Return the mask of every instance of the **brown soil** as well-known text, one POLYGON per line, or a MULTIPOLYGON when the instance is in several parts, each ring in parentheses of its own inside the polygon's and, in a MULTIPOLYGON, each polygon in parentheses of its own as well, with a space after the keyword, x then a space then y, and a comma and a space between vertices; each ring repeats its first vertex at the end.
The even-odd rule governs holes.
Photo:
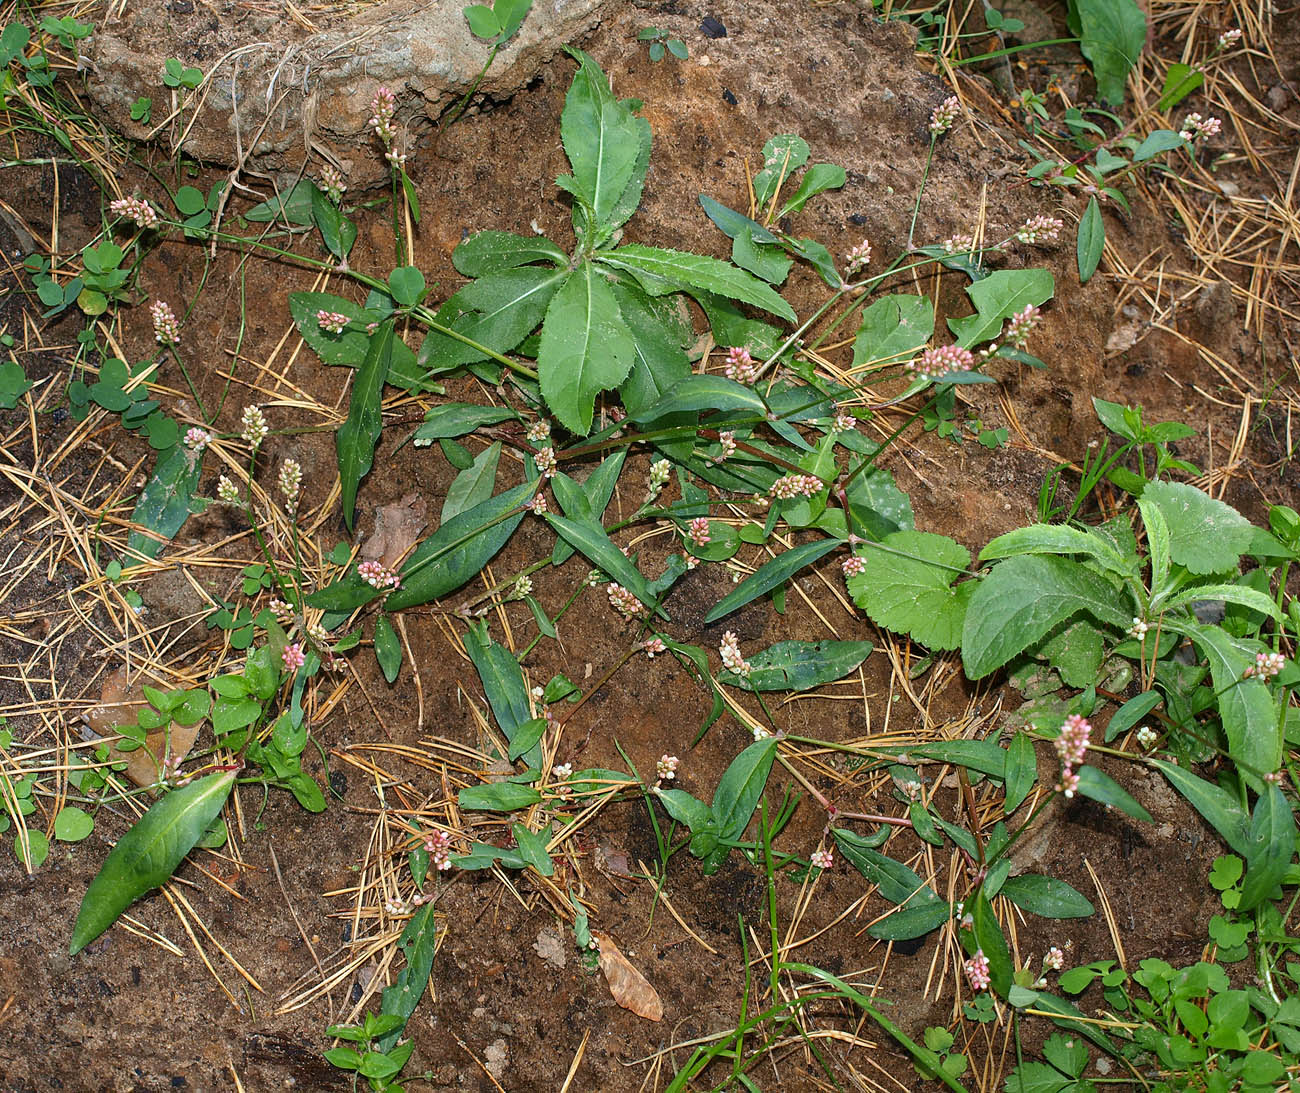
MULTIPOLYGON (((79 957, 66 957, 67 939, 84 891, 128 819, 105 811, 86 842, 53 845, 49 860, 30 878, 11 858, 0 866, 1 1085, 7 1090, 348 1089, 348 1078, 322 1061, 328 1023, 342 1019, 380 971, 371 961, 301 1008, 287 1009, 286 994, 347 953, 354 936, 353 896, 380 808, 445 801, 431 770, 365 745, 421 747, 434 735, 480 749, 486 743, 467 704, 484 705, 476 674, 431 608, 404 615, 414 661, 390 688, 366 649, 354 655, 350 687, 311 728, 332 758, 328 774, 309 745, 306 768, 343 798, 309 816, 285 794, 239 789, 238 849, 187 862, 176 887, 211 935, 200 939, 235 999, 208 974, 167 899, 155 893, 79 957), (249 988, 215 950, 219 942, 262 988, 249 988), (380 786, 361 764, 374 760, 395 780, 380 786), (141 936, 146 929, 170 938, 180 956, 141 936)), ((749 953, 757 992, 767 983, 768 895, 763 872, 734 854, 712 878, 683 853, 669 863, 665 893, 693 939, 646 883, 597 867, 598 851, 654 866, 657 852, 644 803, 607 805, 561 864, 559 888, 584 892, 594 918, 659 990, 666 1018, 656 1025, 615 1006, 602 978, 583 970, 566 927, 527 881, 453 872, 433 881, 445 930, 428 995, 411 1018, 413 1091, 662 1089, 690 1051, 656 1052, 736 1025, 749 953), (563 936, 564 967, 545 961, 535 947, 547 932, 563 936)), ((697 192, 743 207, 746 172, 771 134, 799 132, 820 160, 846 165, 849 184, 810 203, 796 227, 841 254, 865 236, 884 254, 904 241, 927 150, 926 120, 950 89, 918 66, 908 29, 876 22, 853 6, 742 1, 623 8, 582 44, 610 74, 616 93, 642 99, 656 138, 644 200, 626 239, 720 255, 722 238, 698 209, 697 192), (634 33, 649 22, 683 36, 691 61, 650 64, 634 33), (726 24, 727 37, 710 41, 697 30, 707 14, 726 24)), ((1223 466, 1241 403, 1200 344, 1211 341, 1246 389, 1268 386, 1259 340, 1183 308, 1118 356, 1106 350, 1120 299, 1152 311, 1118 274, 1078 287, 1072 246, 1012 252, 1010 265, 1048 264, 1058 284, 1037 349, 1050 368, 1006 373, 999 392, 971 394, 970 416, 1013 429, 1008 447, 953 446, 918 432, 886 460, 915 507, 917 528, 953 535, 972 549, 1033 517, 1043 475, 1101 437, 1089 396, 1145 405, 1149 420, 1188 419, 1202 431, 1181 453, 1201 466, 1223 466)), ((58 545, 55 513, 32 506, 2 531, 9 567, 41 559, 8 594, 0 640, 0 707, 19 741, 75 740, 75 721, 130 645, 198 681, 223 653, 194 614, 204 608, 190 578, 219 596, 236 594, 238 565, 254 556, 246 538, 224 551, 227 565, 164 569, 139 587, 149 614, 129 621, 108 594, 85 595, 86 562, 58 545)), ((217 428, 233 433, 248 402, 265 405, 273 428, 316 427, 318 432, 273 437, 261 466, 267 488, 286 454, 305 466, 305 505, 325 550, 345 537, 338 515, 332 432, 350 377, 285 344, 288 292, 313 287, 302 271, 219 252, 206 272, 197 247, 168 242, 149 257, 140 285, 153 298, 195 302, 182 347, 206 405, 217 405, 234 373, 217 428)), ((1064 879, 1098 903, 1089 865, 1111 901, 1130 967, 1150 954, 1178 963, 1198 958, 1215 905, 1204 876, 1220 845, 1160 779, 1117 763, 1106 768, 1154 814, 1146 826, 1082 800, 1048 811, 1017 854, 1017 866, 1064 879)), ((414 254, 440 300, 461 284, 449 256, 465 234, 490 227, 569 239, 569 216, 551 180, 566 169, 557 132, 572 63, 557 58, 524 94, 478 106, 410 163, 423 212, 414 254)), ((890 665, 886 637, 835 601, 839 567, 831 560, 793 587, 785 616, 756 604, 721 624, 703 626, 704 611, 730 587, 722 569, 706 566, 682 581, 667 603, 675 638, 715 648, 724 628, 736 630, 745 649, 829 635, 814 606, 832 620, 837 637, 876 640, 854 700, 802 699, 778 710, 789 733, 840 742, 878 732, 995 730, 1018 694, 972 688, 956 670, 904 687, 890 665)), ((865 881, 840 863, 808 893, 783 876, 774 887, 780 930, 806 942, 787 955, 872 986, 909 1034, 953 1022, 962 992, 955 943, 883 946, 862 931, 889 906, 877 895, 856 906, 865 881)), ((619 746, 643 774, 667 751, 683 757, 678 785, 706 798, 748 733, 726 716, 692 749, 710 700, 671 657, 632 658, 567 724, 556 761, 623 769, 619 746)), ((1020 184, 1021 153, 991 109, 940 143, 920 213, 921 236, 939 241, 983 219, 997 237, 1062 197, 1020 184)), ((149 452, 109 418, 45 472, 86 506, 69 519, 130 515, 113 485, 137 489, 149 452)), ((562 671, 585 687, 620 660, 632 638, 592 590, 561 623, 562 644, 544 640, 524 663, 532 683, 562 671)), ((44 330, 46 351, 23 356, 29 378, 49 381, 35 418, 0 411, 5 450, 18 466, 60 446, 76 424, 58 411, 78 327, 68 318, 44 330)), ((809 1011, 809 1029, 858 1031, 861 1038, 817 1040, 837 1080, 897 1089, 926 1086, 882 1033, 828 1002, 809 1011)), ((387 428, 358 508, 364 535, 375 508, 417 491, 436 512, 455 471, 434 449, 402 447, 403 428, 387 428)), ((1284 466, 1261 490, 1243 474, 1229 479, 1225 498, 1254 516, 1296 482, 1283 424, 1250 434, 1240 460, 1284 466)), ((1020 960, 1059 943, 1074 963, 1115 956, 1101 915, 1066 923, 1015 921, 1020 960)), ((1114 247, 1130 261, 1158 249, 1175 268, 1188 262, 1158 210, 1142 204, 1131 220, 1108 219, 1114 247)), ((99 190, 76 172, 59 172, 59 249, 68 254, 98 229, 99 190)), ((843 809, 901 812, 888 787, 827 760, 814 782, 843 809)), ((831 1089, 801 1042, 793 1039, 754 1073, 762 1089, 831 1089)), ((41 238, 49 233, 53 171, 10 167, 8 201, 41 238)), ((991 1088, 1012 1064, 1001 1029, 965 1022, 974 1088, 991 1088)), ((946 894, 966 889, 963 863, 902 833, 889 846, 946 894)), ((552 537, 529 520, 484 575, 491 583, 550 553, 552 537)), ((382 273, 393 266, 391 230, 381 216, 365 215, 352 266, 382 273)), ((589 568, 581 558, 534 575, 537 599, 554 614, 589 568)), ((216 508, 186 523, 174 553, 242 533, 233 514, 216 508)), ((806 794, 778 847, 805 855, 816 846, 827 817, 806 794)), ((488 618, 498 641, 534 633, 528 610, 514 603, 488 618)), ((151 350, 147 309, 128 312, 120 337, 131 360, 151 350)), ((822 302, 820 282, 797 270, 786 297, 802 315, 822 302)), ((646 461, 633 459, 611 513, 638 505, 646 461)), ((180 375, 165 374, 169 412, 198 418, 180 375)), ((655 575, 671 548, 663 536, 640 545, 642 570, 655 575)), ((951 780, 934 798, 945 819, 967 822, 951 780)), ((397 407, 389 421, 417 422, 429 398, 397 407)), ((792 779, 778 766, 767 794, 774 808, 792 779)), ((487 401, 477 383, 453 381, 449 395, 487 401)), ((5 299, 3 320, 19 331, 22 297, 5 299)), ((6 256, 25 250, 6 222, 0 234, 6 256)), ((952 279, 941 298, 960 307, 961 283, 952 279)), ((1082 210, 1072 195, 1062 206, 1069 222, 1082 210)), ((993 823, 995 795, 976 787, 993 823)), ((1041 755, 1042 786, 1055 774, 1041 755)))

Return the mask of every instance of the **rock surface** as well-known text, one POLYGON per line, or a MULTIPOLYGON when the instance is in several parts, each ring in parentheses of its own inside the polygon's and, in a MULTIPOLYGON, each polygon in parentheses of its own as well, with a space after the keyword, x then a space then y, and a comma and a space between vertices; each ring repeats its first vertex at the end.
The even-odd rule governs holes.
MULTIPOLYGON (((373 93, 383 84, 396 93, 399 139, 412 142, 472 87, 492 48, 471 34, 460 3, 398 0, 363 7, 357 14, 291 19, 233 7, 134 4, 122 17, 100 19, 88 47, 90 97, 111 124, 133 138, 158 138, 202 161, 268 173, 299 168, 304 160, 333 161, 355 186, 381 180, 384 168, 368 125, 373 93), (171 56, 204 72, 204 82, 194 90, 166 88, 161 80, 165 62, 171 56), (130 120, 131 106, 142 95, 154 102, 149 126, 130 120)), ((479 89, 490 97, 506 97, 523 87, 564 44, 589 32, 611 0, 537 0, 517 36, 496 56, 479 89)))

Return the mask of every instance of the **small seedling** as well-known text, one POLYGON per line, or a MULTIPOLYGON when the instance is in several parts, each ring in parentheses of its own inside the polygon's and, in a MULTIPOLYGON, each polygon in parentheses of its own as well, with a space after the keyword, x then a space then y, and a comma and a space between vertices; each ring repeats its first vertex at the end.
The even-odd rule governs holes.
POLYGON ((638 33, 637 40, 649 43, 648 57, 653 64, 663 60, 668 53, 679 60, 686 60, 689 55, 688 47, 681 39, 670 36, 669 32, 653 27, 645 27, 638 33))

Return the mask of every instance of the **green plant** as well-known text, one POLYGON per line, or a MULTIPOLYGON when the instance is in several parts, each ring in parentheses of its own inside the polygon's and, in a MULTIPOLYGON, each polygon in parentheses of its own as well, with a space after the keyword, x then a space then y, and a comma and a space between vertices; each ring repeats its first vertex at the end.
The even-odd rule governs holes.
POLYGON ((338 1046, 324 1052, 325 1059, 337 1068, 355 1073, 359 1077, 366 1079, 370 1088, 378 1093, 402 1093, 403 1087, 396 1080, 409 1060, 414 1048, 413 1040, 384 1050, 379 1043, 401 1030, 406 1020, 399 1015, 366 1013, 363 1023, 351 1025, 332 1025, 326 1030, 329 1035, 356 1045, 358 1048, 338 1046))
POLYGON ((181 61, 174 57, 165 59, 164 69, 162 75, 163 84, 170 89, 196 90, 203 81, 203 74, 200 69, 183 65, 181 61))
POLYGON ((688 48, 683 40, 671 36, 669 32, 649 25, 637 33, 637 40, 649 43, 648 53, 651 63, 657 63, 663 60, 668 53, 679 60, 686 60, 689 55, 688 48))

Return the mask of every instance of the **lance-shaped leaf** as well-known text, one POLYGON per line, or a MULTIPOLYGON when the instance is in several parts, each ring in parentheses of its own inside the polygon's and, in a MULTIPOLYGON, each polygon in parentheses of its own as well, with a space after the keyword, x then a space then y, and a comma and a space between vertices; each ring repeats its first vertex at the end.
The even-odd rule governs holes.
POLYGON ((69 951, 72 956, 103 933, 135 899, 166 882, 220 812, 232 788, 236 771, 224 771, 204 777, 170 793, 152 806, 116 844, 85 894, 74 929, 69 951))
MULTIPOLYGON (((565 497, 557 490, 556 496, 568 517, 575 519, 588 519, 599 524, 612 497, 627 454, 627 447, 621 447, 601 463, 579 487, 577 483, 572 483, 582 495, 580 500, 576 495, 571 498, 574 508, 571 512, 565 497)), ((552 553, 552 565, 560 565, 571 557, 575 549, 566 539, 558 538, 552 553)), ((561 476, 558 472, 552 483, 559 483, 561 476)), ((563 476, 569 482, 573 481, 563 476)))
POLYGON ((847 176, 845 169, 839 165, 819 163, 809 167, 803 176, 797 191, 793 196, 776 215, 777 220, 801 210, 808 199, 815 195, 831 189, 838 189, 844 186, 847 176))
MULTIPOLYGON (((639 601, 649 607, 655 607, 656 598, 649 588, 644 577, 627 556, 610 540, 603 527, 593 520, 573 520, 547 512, 545 518, 555 531, 563 537, 589 560, 637 597, 639 601)), ((659 614, 666 616, 660 609, 659 614)))
POLYGON ((751 672, 747 677, 724 671, 718 681, 747 690, 762 691, 804 691, 844 677, 858 668, 874 648, 870 641, 845 641, 824 640, 816 642, 790 641, 779 642, 749 657, 751 672))
POLYGON ((469 509, 488 500, 493 495, 502 445, 500 441, 496 441, 483 450, 473 461, 469 467, 459 473, 448 489, 442 510, 440 520, 444 522, 469 509))
POLYGON ((371 470, 375 449, 382 431, 382 392, 392 353, 394 326, 392 319, 383 323, 372 337, 367 356, 355 375, 347 420, 337 431, 336 442, 344 518, 349 531, 353 528, 357 492, 361 478, 371 470))
POLYGON ((706 616, 705 625, 710 624, 779 586, 796 573, 843 544, 834 538, 804 544, 782 553, 771 559, 713 606, 706 616))
POLYGON ((431 901, 414 913, 405 926, 398 945, 407 962, 394 983, 381 993, 381 1014, 401 1017, 401 1022, 378 1040, 378 1050, 386 1052, 393 1048, 427 987, 437 947, 438 924, 434 914, 435 906, 431 901))
POLYGON ((452 592, 476 576, 503 546, 523 518, 522 504, 536 491, 536 483, 525 482, 447 521, 415 550, 401 570, 401 586, 387 597, 386 607, 393 611, 428 602, 452 592))
MULTIPOLYGON (((517 659, 504 646, 490 638, 485 620, 477 620, 469 629, 464 638, 464 647, 478 673, 495 719, 508 741, 512 743, 532 717, 527 686, 517 659)), ((531 767, 540 764, 541 756, 540 749, 534 744, 525 755, 525 763, 531 767)))
POLYGON ((131 557, 155 558, 164 545, 176 535, 191 513, 193 495, 199 484, 201 455, 177 443, 168 452, 160 454, 153 473, 141 494, 132 515, 132 522, 154 534, 134 530, 128 535, 127 554, 131 557))
POLYGON ((595 397, 601 391, 616 388, 630 372, 635 354, 634 340, 622 318, 611 286, 591 262, 584 262, 567 279, 548 305, 539 345, 537 365, 543 397, 558 420, 574 434, 586 435, 591 429, 595 397))
POLYGON ((687 412, 740 410, 761 418, 767 414, 767 407, 763 400, 752 388, 716 374, 689 374, 672 387, 666 395, 633 417, 636 422, 649 422, 668 414, 687 412))
POLYGON ((715 791, 711 807, 720 837, 727 840, 739 839, 743 834, 763 792, 776 754, 777 738, 769 737, 754 742, 744 749, 728 767, 720 779, 715 791))
POLYGON ((629 271, 636 276, 648 294, 658 296, 674 291, 701 290, 753 305, 792 322, 797 318, 789 304, 766 283, 750 274, 716 258, 635 244, 631 244, 615 251, 599 254, 599 260, 612 267, 629 271))

